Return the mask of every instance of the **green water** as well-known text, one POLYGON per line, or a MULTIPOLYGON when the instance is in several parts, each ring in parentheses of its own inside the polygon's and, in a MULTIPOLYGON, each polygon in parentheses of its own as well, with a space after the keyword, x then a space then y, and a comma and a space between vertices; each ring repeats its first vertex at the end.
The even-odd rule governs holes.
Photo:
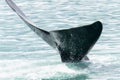
POLYGON ((59 54, 40 38, 24 24, 24 23, 8 6, 5 2, 4 0, 0 0, 0 80, 120 80, 120 7, 120 1, 118 0, 63 0, 14 0, 14 1, 32 21, 36 23, 42 29, 50 31, 50 30, 54 30, 70 28, 84 25, 93 23, 94 22, 98 20, 102 22, 103 24, 103 31, 101 37, 93 48, 88 55, 90 59, 90 61, 86 61, 78 63, 63 63, 61 62, 59 54))

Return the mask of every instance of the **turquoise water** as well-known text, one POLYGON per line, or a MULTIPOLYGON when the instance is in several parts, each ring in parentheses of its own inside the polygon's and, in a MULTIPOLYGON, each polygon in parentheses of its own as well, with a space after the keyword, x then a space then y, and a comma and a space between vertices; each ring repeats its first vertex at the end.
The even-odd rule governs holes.
POLYGON ((47 31, 62 29, 70 28, 88 24, 90 24, 98 20, 102 21, 104 29, 102 34, 100 38, 94 47, 90 52, 88 55, 90 59, 90 61, 86 61, 78 63, 63 63, 61 62, 59 54, 40 38, 32 31, 24 23, 8 6, 5 2, 4 0, 0 0, 0 80, 47 80, 45 79, 52 80, 120 80, 120 21, 120 1, 118 0, 63 0, 14 0, 28 17, 34 22, 42 29, 49 30, 47 31))

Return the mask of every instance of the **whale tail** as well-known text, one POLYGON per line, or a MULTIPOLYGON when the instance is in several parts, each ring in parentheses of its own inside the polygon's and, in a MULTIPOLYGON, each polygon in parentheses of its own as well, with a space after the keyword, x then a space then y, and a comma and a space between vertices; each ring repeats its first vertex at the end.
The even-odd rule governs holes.
POLYGON ((52 31, 49 32, 41 29, 36 26, 33 22, 29 20, 26 16, 16 5, 12 0, 6 0, 7 4, 11 7, 13 11, 15 11, 20 18, 31 28, 34 32, 44 40, 51 46, 54 48, 57 48, 61 56, 62 61, 65 62, 77 62, 82 60, 83 58, 88 59, 86 55, 87 55, 89 51, 94 45, 98 39, 102 31, 102 23, 99 21, 96 22, 92 24, 80 27, 68 29, 52 31))

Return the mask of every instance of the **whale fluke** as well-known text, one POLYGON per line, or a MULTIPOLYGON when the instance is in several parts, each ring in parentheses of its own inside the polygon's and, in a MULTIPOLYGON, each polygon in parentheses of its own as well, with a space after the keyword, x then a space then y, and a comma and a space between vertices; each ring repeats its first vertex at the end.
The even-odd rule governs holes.
POLYGON ((52 31, 51 34, 54 39, 54 40, 57 44, 57 47, 60 54, 63 62, 67 62, 65 61, 69 62, 70 61, 75 62, 79 61, 83 59, 83 57, 85 57, 89 51, 94 45, 98 39, 102 31, 102 23, 99 21, 96 22, 92 24, 80 27, 74 28, 63 30, 52 31))
POLYGON ((78 62, 82 60, 83 59, 88 59, 88 57, 86 56, 90 50, 94 45, 99 38, 102 31, 102 23, 99 21, 92 23, 92 24, 79 27, 67 29, 62 30, 48 31, 50 32, 41 29, 36 26, 38 25, 36 25, 26 17, 26 16, 16 5, 12 0, 6 0, 7 4, 11 7, 13 11, 15 11, 20 18, 31 28, 34 32, 44 40, 52 47, 58 50, 60 54, 62 62, 78 62))
POLYGON ((18 7, 12 0, 6 0, 7 4, 11 7, 12 10, 16 12, 19 17, 31 28, 35 33, 43 39, 51 46, 55 48, 55 44, 52 39, 51 40, 50 33, 47 31, 43 30, 39 28, 38 27, 38 26, 34 24, 31 20, 26 17, 26 16, 18 7))

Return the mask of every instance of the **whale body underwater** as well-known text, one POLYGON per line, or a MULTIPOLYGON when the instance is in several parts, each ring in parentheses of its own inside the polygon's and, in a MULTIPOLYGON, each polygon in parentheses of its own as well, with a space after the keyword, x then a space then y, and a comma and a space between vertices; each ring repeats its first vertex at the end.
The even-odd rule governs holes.
POLYGON ((103 26, 102 28, 102 23, 99 21, 97 21, 91 24, 78 27, 74 28, 66 29, 62 30, 48 31, 50 32, 41 29, 31 21, 26 16, 18 7, 12 0, 6 0, 7 4, 11 7, 11 9, 17 13, 17 14, 29 27, 39 36, 52 47, 59 52, 59 53, 61 57, 62 62, 80 62, 82 60, 89 60, 89 57, 88 59, 87 55, 92 48, 95 44, 99 38, 102 32, 103 26))

